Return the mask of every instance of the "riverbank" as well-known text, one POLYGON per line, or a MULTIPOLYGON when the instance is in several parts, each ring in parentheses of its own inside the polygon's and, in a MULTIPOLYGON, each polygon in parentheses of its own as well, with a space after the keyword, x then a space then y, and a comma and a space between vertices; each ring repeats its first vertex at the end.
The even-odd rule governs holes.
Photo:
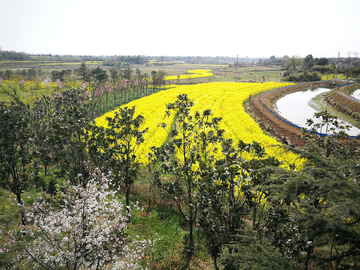
POLYGON ((349 96, 354 90, 359 88, 359 83, 355 84, 346 86, 339 89, 340 93, 337 91, 332 91, 325 99, 326 102, 335 109, 340 112, 350 116, 350 117, 355 119, 360 120, 360 103, 355 101, 352 99, 344 96, 344 95, 349 96))
MULTIPOLYGON (((282 116, 277 115, 275 105, 277 100, 286 95, 299 91, 321 87, 327 87, 335 90, 331 92, 337 92, 337 88, 340 84, 333 81, 327 81, 323 82, 304 83, 291 86, 281 89, 269 92, 262 95, 258 95, 251 99, 248 103, 247 109, 253 116, 263 130, 269 133, 284 144, 296 147, 299 147, 305 145, 306 141, 297 137, 302 134, 302 130, 287 123, 279 119, 279 117, 290 122, 282 116), (268 110, 263 104, 265 104, 273 113, 268 110)), ((335 95, 334 98, 339 105, 344 100, 338 96, 344 97, 340 93, 339 96, 335 95)), ((344 102, 345 105, 348 104, 344 102)))

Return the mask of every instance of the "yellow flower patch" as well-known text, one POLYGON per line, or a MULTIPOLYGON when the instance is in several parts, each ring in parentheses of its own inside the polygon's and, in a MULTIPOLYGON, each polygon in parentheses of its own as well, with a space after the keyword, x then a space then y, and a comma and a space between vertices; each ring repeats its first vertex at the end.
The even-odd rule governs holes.
MULTIPOLYGON (((145 136, 145 143, 140 146, 137 153, 138 158, 140 162, 147 163, 146 156, 151 146, 160 146, 166 141, 169 129, 174 116, 165 119, 166 104, 174 102, 179 94, 188 94, 189 98, 194 101, 195 105, 192 109, 195 113, 196 110, 200 111, 211 109, 214 117, 222 117, 221 128, 226 129, 225 137, 233 139, 235 143, 239 140, 243 140, 246 144, 256 140, 265 148, 268 155, 274 156, 284 163, 284 168, 288 168, 288 164, 295 163, 300 168, 304 161, 294 154, 280 149, 281 143, 274 138, 267 135, 263 132, 259 126, 244 110, 243 103, 250 97, 261 93, 265 91, 289 85, 289 83, 226 83, 223 82, 219 83, 212 83, 192 85, 172 85, 170 89, 133 101, 123 106, 129 107, 136 106, 136 115, 140 114, 145 117, 144 128, 149 126, 149 130, 145 136), (164 122, 168 124, 168 129, 159 128, 158 125, 164 122)), ((106 117, 111 117, 115 112, 109 112, 96 120, 98 125, 105 126, 106 121, 106 117)))

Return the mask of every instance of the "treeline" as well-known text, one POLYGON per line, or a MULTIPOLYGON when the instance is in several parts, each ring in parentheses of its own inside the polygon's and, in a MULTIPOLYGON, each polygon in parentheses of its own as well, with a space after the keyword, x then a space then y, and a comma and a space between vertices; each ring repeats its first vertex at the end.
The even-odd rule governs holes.
POLYGON ((29 60, 29 55, 23 52, 7 51, 0 50, 0 61, 3 60, 17 60, 15 61, 22 60, 29 60))
POLYGON ((30 80, 34 80, 37 76, 41 76, 43 73, 44 72, 40 69, 30 68, 32 69, 19 69, 14 71, 9 69, 8 69, 4 71, 0 71, 0 77, 5 80, 11 80, 14 76, 12 75, 18 75, 22 77, 22 79, 30 80))
POLYGON ((348 78, 358 79, 360 74, 357 70, 359 69, 360 65, 360 61, 351 58, 339 60, 330 60, 326 58, 315 58, 310 54, 303 59, 296 57, 291 57, 286 60, 286 71, 283 75, 283 80, 288 81, 300 82, 319 81, 323 78, 321 77, 328 74, 341 74, 348 78))
POLYGON ((147 63, 147 59, 141 56, 110 56, 112 57, 107 57, 103 59, 103 66, 120 66, 124 64, 133 64, 142 65, 147 63))

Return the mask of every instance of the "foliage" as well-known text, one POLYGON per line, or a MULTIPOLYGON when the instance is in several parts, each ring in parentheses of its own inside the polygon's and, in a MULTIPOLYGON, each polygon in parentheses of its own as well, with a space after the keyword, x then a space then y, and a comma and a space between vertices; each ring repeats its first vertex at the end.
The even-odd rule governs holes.
POLYGON ((316 59, 315 60, 315 64, 321 66, 325 66, 329 64, 329 60, 327 58, 323 57, 322 58, 316 59))
POLYGON ((131 80, 131 78, 133 71, 130 67, 126 67, 122 72, 121 76, 122 78, 127 80, 131 80))
POLYGON ((17 230, 10 231, 7 235, 13 244, 25 241, 25 251, 20 255, 33 264, 36 269, 57 269, 61 268, 74 269, 137 269, 141 267, 137 264, 144 254, 146 248, 150 246, 156 241, 132 240, 126 234, 128 215, 123 214, 125 208, 115 197, 115 192, 110 190, 111 181, 103 176, 98 176, 88 182, 84 188, 82 185, 65 187, 58 202, 51 204, 45 198, 41 201, 34 204, 31 211, 26 214, 27 225, 23 226, 20 235, 17 230), (29 246, 26 242, 25 235, 31 242, 29 246))
POLYGON ((346 70, 344 71, 346 72, 344 72, 347 78, 352 78, 357 80, 358 82, 360 79, 360 67, 354 67, 350 68, 346 70))
POLYGON ((139 65, 144 64, 148 61, 143 57, 138 55, 139 56, 127 56, 121 55, 123 56, 114 56, 107 58, 104 59, 103 64, 105 66, 120 66, 123 64, 135 64, 139 65))
MULTIPOLYGON (((326 112, 315 115, 319 123, 309 122, 309 128, 333 130, 333 137, 324 137, 311 133, 303 134, 312 143, 300 150, 274 147, 279 142, 266 136, 244 111, 241 105, 248 97, 286 84, 228 84, 218 83, 176 87, 134 102, 93 121, 99 101, 108 103, 107 99, 120 93, 123 97, 140 96, 145 87, 143 74, 137 69, 135 80, 89 84, 85 83, 82 89, 61 90, 50 97, 44 97, 29 107, 18 104, 8 107, 1 105, 0 151, 12 153, 0 156, 1 179, 4 187, 13 181, 4 163, 15 155, 15 169, 27 174, 20 195, 30 186, 41 186, 48 194, 37 202, 32 197, 27 200, 35 221, 47 221, 52 231, 39 231, 39 222, 23 224, 29 231, 19 230, 14 234, 22 239, 13 248, 19 251, 24 247, 35 254, 44 246, 51 251, 49 258, 70 264, 75 261, 71 248, 80 250, 77 267, 95 267, 97 261, 109 269, 121 251, 103 247, 116 245, 105 236, 97 242, 103 249, 93 246, 93 255, 81 242, 92 244, 86 240, 69 241, 76 238, 64 222, 51 223, 47 217, 61 217, 62 222, 77 217, 72 226, 86 232, 78 236, 82 239, 90 239, 92 228, 99 235, 106 232, 100 227, 117 225, 107 222, 122 218, 126 228, 120 232, 121 244, 127 245, 131 239, 125 234, 141 223, 142 233, 154 241, 160 233, 164 240, 155 243, 156 251, 146 253, 147 259, 141 262, 143 268, 148 261, 155 267, 176 267, 170 261, 181 256, 175 255, 183 240, 186 261, 184 267, 188 267, 192 256, 204 241, 217 269, 218 257, 225 268, 264 269, 288 269, 287 260, 306 268, 313 264, 320 268, 331 267, 358 267, 360 239, 359 234, 359 175, 357 145, 344 144, 336 139, 344 137, 342 124, 326 112), (131 225, 113 191, 108 191, 105 177, 99 182, 93 181, 93 172, 98 168, 105 173, 112 172, 112 184, 125 192, 126 205, 130 205, 130 191, 150 146, 154 146, 150 155, 153 160, 154 177, 147 199, 158 206, 175 203, 180 216, 164 219, 173 210, 151 218, 150 209, 140 215, 150 215, 148 220, 132 216, 135 226, 131 225), (151 190, 155 183, 163 195, 159 203, 151 190), (96 190, 110 195, 91 197, 86 190, 96 190), (54 236, 52 241, 57 243, 57 252, 45 243, 54 236), (81 210, 89 206, 94 207, 87 217, 81 210), (108 207, 116 201, 116 213, 108 207), (40 165, 43 169, 42 180, 38 178, 40 165), (99 217, 91 228, 93 214, 99 217), (252 224, 253 230, 249 232, 245 224, 252 224), (105 97, 94 95, 102 90, 105 97), (189 232, 180 231, 180 224, 189 232), (161 260, 168 260, 165 266, 161 265, 161 260), (331 129, 331 122, 339 129, 331 129), (176 239, 176 244, 170 244, 172 238, 176 239), (41 244, 33 246, 33 240, 41 244), (196 225, 199 233, 195 237, 196 225), (166 109, 165 117, 161 114, 166 109)), ((36 257, 38 262, 50 264, 44 254, 36 257)))
POLYGON ((357 182, 356 173, 357 162, 350 159, 346 160, 332 156, 326 157, 322 149, 312 143, 302 150, 297 150, 298 153, 302 152, 302 156, 308 159, 308 163, 299 173, 282 170, 275 173, 267 182, 265 190, 272 194, 271 205, 272 215, 267 224, 267 236, 274 240, 273 244, 287 257, 297 259, 307 270, 311 261, 323 269, 327 265, 334 263, 337 267, 351 264, 359 260, 359 252, 360 234, 358 229, 360 224, 359 202, 360 190, 357 182), (329 252, 320 252, 326 248, 329 252), (301 252, 305 252, 306 256, 301 256, 301 252))
POLYGON ((151 72, 153 88, 160 88, 161 86, 165 86, 165 79, 166 73, 161 70, 157 71, 159 72, 153 71, 151 72))
POLYGON ((0 50, 0 60, 6 59, 13 60, 24 60, 29 59, 29 56, 23 52, 9 51, 4 50, 0 50))
POLYGON ((310 134, 304 130, 304 136, 309 142, 304 149, 293 149, 308 161, 299 173, 289 171, 279 170, 268 180, 264 188, 268 192, 272 194, 271 205, 272 214, 267 223, 267 236, 275 239, 273 243, 282 253, 291 258, 296 258, 307 270, 312 261, 321 268, 333 264, 337 267, 348 267, 351 263, 356 269, 359 253, 360 233, 358 229, 360 224, 359 204, 357 199, 360 194, 359 182, 359 168, 358 164, 359 156, 356 143, 347 139, 346 127, 326 111, 315 113, 315 121, 308 118, 308 124, 311 129, 310 134), (326 249, 331 250, 326 253, 319 253, 319 249, 326 249), (304 259, 301 255, 301 250, 307 254, 304 259), (321 136, 320 132, 328 133, 328 136, 321 136))
MULTIPOLYGON (((171 174, 173 178, 165 183, 157 182, 158 185, 163 185, 164 192, 175 203, 180 214, 186 223, 189 230, 189 238, 184 250, 185 255, 188 258, 187 263, 188 265, 194 253, 195 244, 193 232, 198 213, 198 201, 197 197, 198 183, 201 177, 201 171, 213 162, 216 151, 217 144, 222 138, 224 131, 218 128, 221 118, 213 117, 210 110, 206 110, 201 113, 197 111, 192 115, 189 111, 194 104, 185 93, 178 96, 176 102, 167 104, 167 108, 166 115, 176 114, 176 120, 169 135, 169 142, 160 147, 152 147, 152 153, 151 157, 155 163, 159 162, 165 173, 171 174)), ((160 126, 166 128, 166 123, 160 126)))
POLYGON ((315 71, 301 71, 296 73, 290 72, 284 73, 284 77, 283 79, 284 81, 297 82, 304 82, 319 81, 321 80, 321 76, 319 72, 315 71))
POLYGON ((38 138, 43 138, 42 142, 37 140, 40 154, 45 167, 50 162, 54 165, 52 172, 55 182, 61 179, 74 185, 83 184, 85 186, 90 177, 91 166, 87 150, 87 141, 93 126, 91 122, 94 118, 95 113, 94 106, 85 90, 81 89, 70 89, 54 95, 51 100, 44 98, 40 100, 36 105, 37 109, 37 120, 43 124, 36 128, 38 138), (52 158, 49 162, 48 157, 52 158), (45 133, 48 136, 44 137, 45 133))
POLYGON ((312 68, 315 64, 315 61, 312 55, 310 54, 311 55, 307 55, 304 60, 304 63, 303 64, 305 69, 308 70, 312 68))
POLYGON ((286 62, 286 63, 287 70, 291 70, 290 69, 294 70, 303 63, 303 60, 301 58, 293 56, 294 57, 289 58, 286 62))
POLYGON ((68 79, 67 78, 71 76, 72 72, 72 70, 71 69, 67 69, 65 70, 53 70, 51 73, 52 81, 55 82, 57 80, 61 80, 59 81, 64 82, 68 79))
POLYGON ((330 65, 321 66, 319 65, 314 65, 316 66, 311 67, 310 71, 316 71, 321 73, 322 74, 329 74, 334 72, 334 67, 330 65))
POLYGON ((106 170, 110 169, 115 183, 118 187, 123 186, 126 198, 126 206, 129 206, 130 202, 130 195, 131 187, 138 174, 140 164, 137 160, 136 152, 138 148, 144 141, 144 135, 148 129, 146 128, 142 130, 139 128, 143 125, 144 118, 141 114, 135 117, 135 107, 130 108, 124 107, 126 108, 121 108, 111 117, 106 117, 107 124, 105 129, 93 127, 96 132, 89 141, 89 150, 94 159, 100 159, 102 163, 102 170, 106 170))
POLYGON ((92 70, 91 73, 91 74, 93 77, 94 81, 98 81, 98 82, 102 83, 106 81, 107 81, 108 77, 106 70, 101 69, 99 66, 97 68, 92 70))
POLYGON ((272 246, 270 241, 264 239, 260 242, 256 236, 254 231, 244 226, 244 229, 240 230, 235 236, 233 241, 227 245, 228 250, 223 252, 220 259, 220 263, 223 267, 224 270, 236 270, 240 269, 245 270, 257 270, 264 269, 262 270, 294 269, 292 263, 272 246))
POLYGON ((79 78, 86 82, 89 82, 90 80, 90 72, 88 68, 85 63, 86 62, 82 62, 79 68, 79 69, 76 70, 77 74, 78 74, 79 78))
POLYGON ((22 91, 20 88, 19 84, 11 82, 9 82, 6 84, 4 84, 2 79, 0 78, 1 79, 0 88, 0 92, 4 93, 9 96, 12 100, 11 102, 17 104, 24 104, 22 101, 22 91))
POLYGON ((260 232, 264 229, 264 215, 266 212, 266 201, 268 194, 256 191, 266 179, 270 176, 269 172, 260 171, 264 167, 277 167, 282 163, 271 157, 266 157, 265 150, 256 142, 249 144, 239 141, 237 147, 233 147, 232 140, 222 141, 221 147, 222 149, 222 155, 216 159, 213 166, 208 166, 207 170, 204 170, 201 175, 200 185, 198 194, 199 200, 200 218, 199 222, 200 230, 205 237, 209 251, 213 259, 215 268, 218 269, 216 264, 217 258, 223 250, 224 246, 230 243, 234 235, 244 227, 244 220, 250 218, 249 212, 252 211, 253 229, 260 232), (247 160, 244 158, 247 154, 251 154, 251 158, 247 160))
POLYGON ((348 154, 353 157, 355 153, 354 151, 350 151, 349 146, 349 140, 347 144, 345 144, 339 140, 347 140, 349 137, 346 131, 350 129, 350 126, 343 122, 338 120, 338 117, 330 114, 327 110, 315 113, 313 119, 308 119, 306 124, 308 128, 303 128, 303 135, 299 136, 307 140, 311 140, 325 151, 325 156, 328 157, 332 154, 340 158, 349 158, 348 154))
POLYGON ((33 153, 32 141, 33 135, 29 124, 30 116, 29 110, 23 105, 13 105, 8 107, 1 103, 0 104, 0 182, 1 186, 10 190, 16 195, 18 204, 23 205, 21 194, 28 189, 29 186, 36 185, 36 181, 38 180, 38 165, 33 153))

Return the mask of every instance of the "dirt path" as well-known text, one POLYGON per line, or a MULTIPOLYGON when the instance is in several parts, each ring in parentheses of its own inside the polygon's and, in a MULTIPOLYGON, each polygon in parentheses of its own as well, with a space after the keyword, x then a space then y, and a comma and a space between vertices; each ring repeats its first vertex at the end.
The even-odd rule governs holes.
MULTIPOLYGON (((295 147, 304 145, 305 141, 297 138, 297 136, 302 134, 301 129, 294 127, 287 123, 281 120, 267 109, 261 102, 265 103, 268 108, 274 111, 273 104, 280 98, 285 95, 298 91, 319 87, 325 87, 334 88, 337 84, 326 82, 320 82, 316 83, 312 83, 300 84, 289 87, 288 88, 274 91, 261 95, 263 96, 258 95, 251 99, 249 102, 248 110, 253 113, 255 119, 259 124, 262 129, 269 132, 283 143, 295 147)), ((359 105, 353 105, 354 101, 351 102, 340 94, 335 94, 331 96, 332 104, 339 104, 343 105, 342 107, 352 108, 353 111, 359 105)), ((335 89, 333 93, 337 92, 335 89)))

